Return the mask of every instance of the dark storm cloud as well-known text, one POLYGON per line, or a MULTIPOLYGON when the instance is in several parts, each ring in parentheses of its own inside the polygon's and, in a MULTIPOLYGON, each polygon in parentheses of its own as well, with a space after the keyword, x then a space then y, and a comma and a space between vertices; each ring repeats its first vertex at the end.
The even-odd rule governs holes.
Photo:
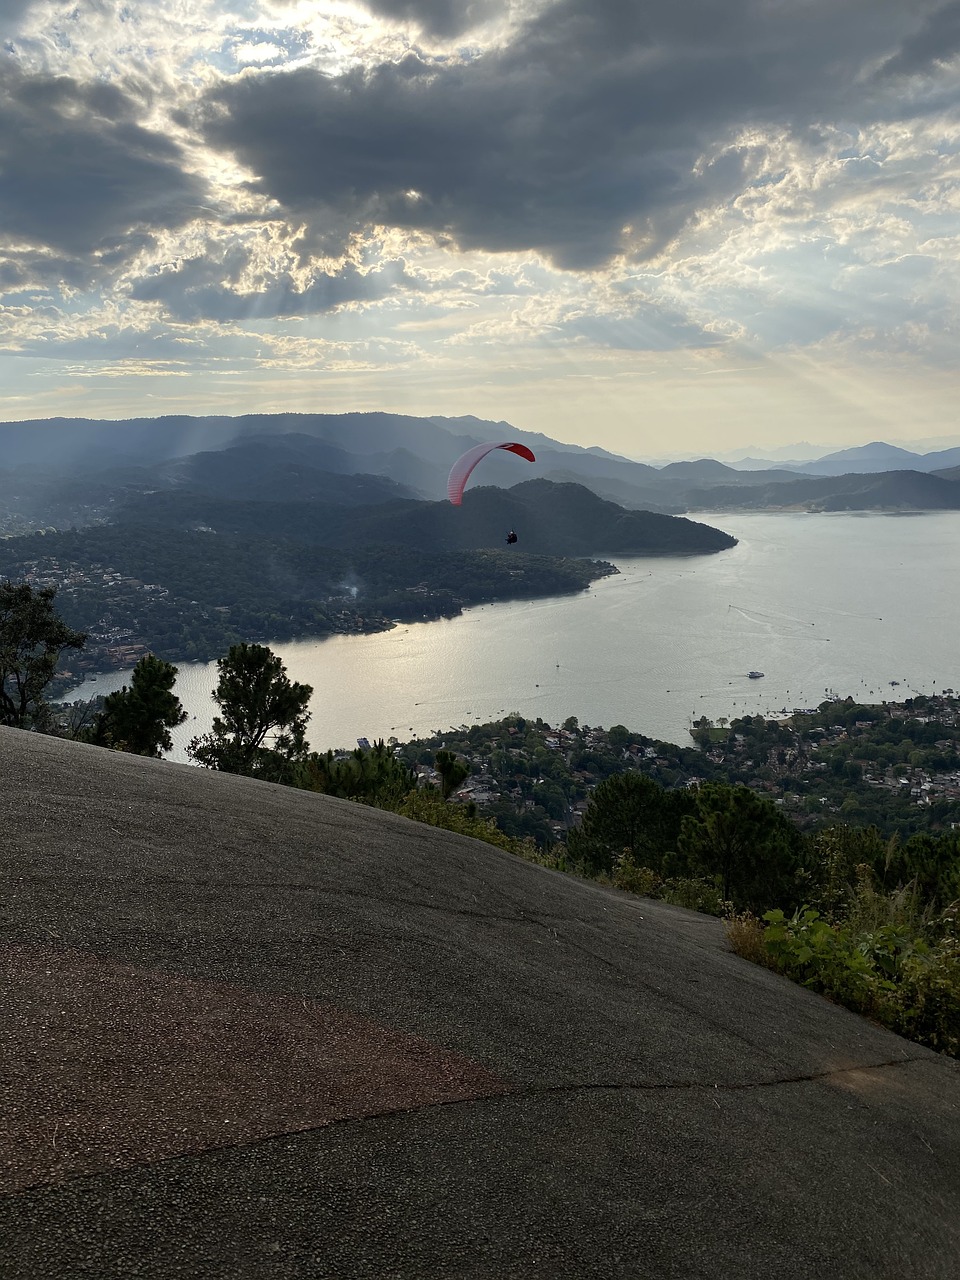
POLYGON ((305 287, 298 287, 288 275, 281 276, 261 291, 242 291, 229 283, 238 279, 246 262, 246 255, 237 247, 222 261, 204 258, 193 259, 174 270, 163 271, 138 281, 131 292, 136 300, 161 302, 166 314, 180 321, 212 320, 222 322, 241 320, 253 321, 265 317, 291 317, 325 313, 352 302, 373 303, 398 290, 423 290, 425 286, 407 272, 405 265, 401 260, 388 261, 364 273, 348 263, 339 272, 319 275, 305 287))
POLYGON ((703 151, 723 145, 748 125, 799 128, 841 117, 846 124, 862 118, 864 97, 856 78, 902 50, 937 6, 920 2, 909 12, 900 0, 810 0, 802 5, 747 0, 638 3, 634 0, 561 0, 533 18, 508 47, 468 60, 425 61, 415 57, 334 78, 306 68, 282 75, 246 75, 211 92, 204 125, 209 141, 241 158, 256 175, 255 189, 280 201, 325 251, 335 251, 351 232, 377 223, 428 232, 464 248, 542 251, 562 266, 590 268, 604 263, 626 240, 641 257, 663 248, 691 217, 742 190, 752 158, 748 150, 729 152, 715 163, 699 164, 703 151))
POLYGON ((71 257, 20 248, 16 254, 5 258, 0 257, 0 287, 5 293, 16 291, 43 291, 53 282, 62 283, 73 289, 81 289, 89 285, 91 274, 90 265, 71 257))
POLYGON ((260 176, 256 186, 317 226, 324 250, 334 253, 340 245, 327 237, 378 223, 451 236, 461 247, 497 250, 542 248, 562 264, 592 266, 610 256, 619 244, 622 224, 639 213, 649 224, 647 232, 656 245, 667 239, 704 196, 704 187, 723 181, 725 190, 738 190, 740 178, 736 163, 692 177, 690 170, 700 145, 696 130, 668 119, 668 110, 655 94, 640 121, 616 84, 589 79, 577 86, 547 79, 521 64, 455 66, 438 71, 411 58, 402 64, 332 80, 306 70, 264 81, 250 78, 223 91, 228 117, 210 121, 209 138, 231 149, 260 176))
POLYGON ((883 71, 890 74, 908 75, 922 72, 937 64, 948 62, 960 52, 960 4, 955 0, 928 16, 917 31, 904 40, 899 50, 883 67, 883 71))
POLYGON ((411 22, 432 34, 445 37, 458 36, 485 21, 503 9, 502 0, 364 0, 366 7, 373 12, 388 19, 411 22))
POLYGON ((23 243, 47 246, 64 254, 79 256, 95 251, 122 255, 142 241, 142 229, 181 225, 203 200, 203 184, 184 171, 182 152, 171 140, 136 123, 136 104, 121 89, 102 82, 81 83, 69 77, 29 76, 7 66, 0 90, 0 236, 23 243))

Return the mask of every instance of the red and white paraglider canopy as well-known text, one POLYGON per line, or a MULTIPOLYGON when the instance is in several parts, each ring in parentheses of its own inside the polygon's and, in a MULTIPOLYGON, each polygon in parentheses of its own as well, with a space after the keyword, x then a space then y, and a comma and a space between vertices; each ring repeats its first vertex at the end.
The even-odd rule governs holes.
POLYGON ((523 444, 507 442, 503 443, 486 443, 478 445, 467 451, 454 463, 448 478, 448 500, 455 505, 460 505, 467 482, 475 466, 491 452, 498 449, 511 452, 533 463, 536 459, 532 451, 523 444))

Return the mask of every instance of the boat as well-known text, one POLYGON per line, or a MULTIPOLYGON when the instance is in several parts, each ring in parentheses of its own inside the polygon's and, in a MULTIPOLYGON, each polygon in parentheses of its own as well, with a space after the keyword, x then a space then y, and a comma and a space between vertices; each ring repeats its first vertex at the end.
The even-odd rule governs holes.
POLYGON ((748 671, 748 677, 751 679, 759 679, 764 677, 764 673, 756 670, 748 671))

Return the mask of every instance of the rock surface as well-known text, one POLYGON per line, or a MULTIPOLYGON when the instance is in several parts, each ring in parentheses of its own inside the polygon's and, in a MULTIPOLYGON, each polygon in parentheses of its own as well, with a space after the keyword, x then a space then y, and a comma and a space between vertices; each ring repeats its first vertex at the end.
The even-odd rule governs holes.
POLYGON ((4 971, 0 1049, 5 1125, 0 1131, 0 1273, 5 1277, 675 1277, 955 1278, 960 1257, 960 1067, 730 954, 717 921, 564 877, 463 838, 340 800, 0 728, 0 960, 4 971))

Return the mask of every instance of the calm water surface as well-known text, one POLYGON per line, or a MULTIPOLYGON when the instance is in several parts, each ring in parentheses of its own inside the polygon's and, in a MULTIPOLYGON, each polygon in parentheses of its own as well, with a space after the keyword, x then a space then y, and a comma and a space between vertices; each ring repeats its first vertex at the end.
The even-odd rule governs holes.
MULTIPOLYGON (((697 517, 738 537, 738 547, 715 555, 685 558, 614 558, 621 574, 598 583, 581 596, 479 606, 452 620, 398 626, 388 633, 272 645, 292 679, 313 685, 309 737, 313 748, 352 747, 359 736, 408 739, 517 712, 556 724, 572 714, 588 725, 623 724, 642 733, 687 746, 691 720, 814 706, 831 693, 873 702, 960 686, 960 594, 955 585, 960 557, 960 512, 912 516, 768 514, 704 515, 697 517), (751 668, 764 672, 762 681, 747 678, 751 668)), ((172 758, 185 760, 188 739, 208 729, 216 708, 210 696, 217 679, 216 663, 181 665, 176 690, 191 718, 176 732, 172 758)), ((110 692, 129 680, 129 669, 81 685, 76 696, 110 692)))

